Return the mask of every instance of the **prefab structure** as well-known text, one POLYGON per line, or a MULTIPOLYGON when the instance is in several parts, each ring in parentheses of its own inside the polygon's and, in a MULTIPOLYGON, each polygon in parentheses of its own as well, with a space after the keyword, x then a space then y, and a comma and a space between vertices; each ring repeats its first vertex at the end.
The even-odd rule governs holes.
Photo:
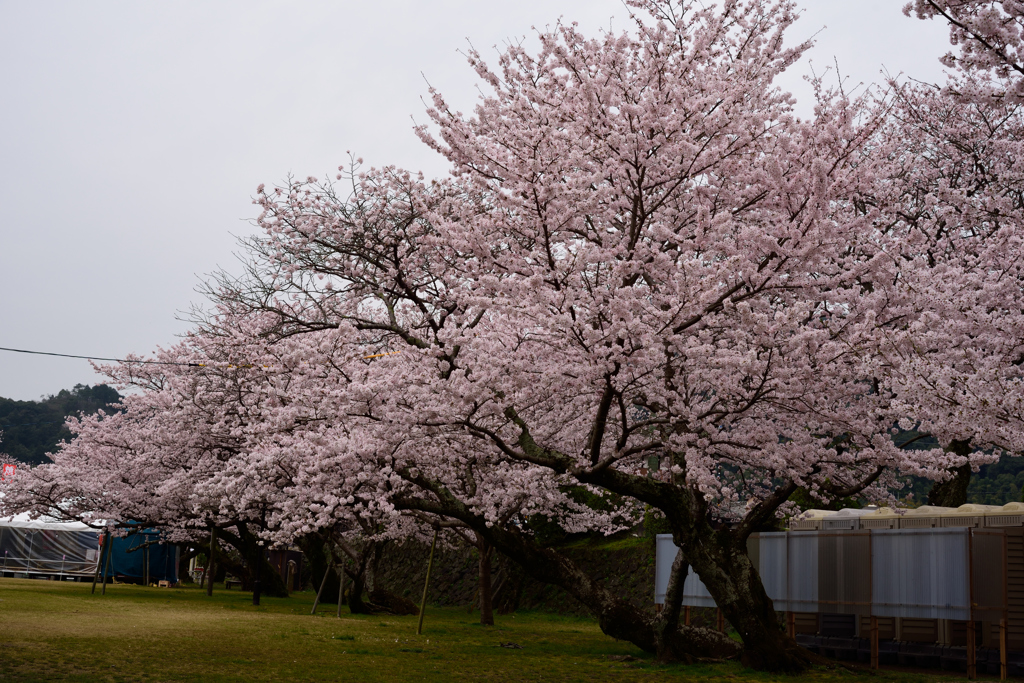
MULTIPOLYGON (((790 531, 753 534, 748 543, 749 554, 777 611, 789 613, 790 630, 830 636, 870 636, 876 645, 879 638, 918 644, 931 644, 974 651, 969 642, 975 638, 978 645, 1002 650, 1002 673, 1006 673, 1006 650, 1024 651, 1024 503, 1001 506, 923 507, 906 511, 872 509, 835 512, 813 511, 794 520, 790 531)), ((670 536, 658 536, 655 602, 663 603, 676 550, 670 536)), ((684 583, 683 605, 713 608, 714 601, 692 570, 684 583)))
POLYGON ((26 515, 20 515, 12 518, 0 519, 0 576, 47 577, 59 579, 93 577, 99 557, 99 544, 100 532, 80 523, 65 523, 42 519, 32 520, 26 515))
MULTIPOLYGON (((103 535, 101 531, 79 522, 57 522, 47 518, 31 519, 25 514, 0 520, 0 575, 31 578, 90 579, 95 575, 102 548, 103 535)), ((124 537, 111 536, 112 548, 108 575, 123 580, 146 582, 165 581, 176 584, 179 552, 177 546, 161 543, 156 530, 136 531, 124 537)))

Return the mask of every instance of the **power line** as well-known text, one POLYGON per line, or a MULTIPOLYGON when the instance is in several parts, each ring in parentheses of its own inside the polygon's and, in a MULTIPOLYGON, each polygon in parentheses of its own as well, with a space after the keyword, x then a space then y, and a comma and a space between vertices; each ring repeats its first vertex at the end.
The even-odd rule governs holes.
POLYGON ((161 365, 196 367, 203 367, 203 364, 188 362, 180 362, 128 359, 109 358, 92 356, 67 354, 1 347, 0 351, 4 351, 28 354, 91 360, 124 363, 131 363, 161 365))
MULTIPOLYGON (((209 363, 179 362, 133 359, 124 359, 79 355, 0 347, 0 351, 4 351, 28 354, 100 361, 173 366, 194 367, 207 367, 215 364, 209 363)), ((363 360, 399 354, 402 351, 395 351, 363 356, 363 360)), ((227 367, 250 368, 257 366, 248 364, 236 365, 232 364, 227 367)))

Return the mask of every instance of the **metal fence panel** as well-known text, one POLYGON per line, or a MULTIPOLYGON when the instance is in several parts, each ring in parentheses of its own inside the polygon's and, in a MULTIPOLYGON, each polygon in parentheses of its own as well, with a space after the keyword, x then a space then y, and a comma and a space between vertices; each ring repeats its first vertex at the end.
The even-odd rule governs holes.
POLYGON ((974 619, 996 621, 1006 617, 1007 593, 1007 576, 1006 537, 1003 529, 973 529, 971 536, 971 599, 974 619))
POLYGON ((671 573, 672 565, 679 550, 673 543, 673 538, 671 534, 657 534, 656 539, 655 580, 655 604, 664 604, 671 573))
POLYGON ((759 534, 758 571, 768 597, 772 599, 777 611, 788 611, 788 542, 789 534, 785 532, 768 532, 759 534))
POLYGON ((819 575, 818 564, 819 534, 814 532, 798 532, 790 535, 788 546, 788 573, 786 610, 800 612, 818 612, 818 581, 819 575))
POLYGON ((870 532, 827 533, 819 532, 818 569, 819 611, 832 613, 869 615, 871 602, 871 541, 870 532))
POLYGON ((965 620, 970 619, 968 549, 968 528, 939 528, 920 529, 878 530, 872 531, 871 566, 872 596, 872 614, 876 616, 965 620))

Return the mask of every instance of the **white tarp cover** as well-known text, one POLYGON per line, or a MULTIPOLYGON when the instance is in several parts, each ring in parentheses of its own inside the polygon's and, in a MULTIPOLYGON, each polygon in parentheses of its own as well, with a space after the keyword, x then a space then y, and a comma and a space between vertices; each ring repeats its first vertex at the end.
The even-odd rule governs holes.
POLYGON ((970 620, 968 548, 968 528, 932 528, 927 529, 876 530, 872 532, 872 614, 876 616, 970 620))
POLYGON ((60 522, 48 517, 41 517, 33 520, 26 512, 12 517, 0 518, 0 527, 26 528, 29 529, 44 529, 66 531, 92 531, 99 534, 99 531, 81 522, 60 522))
POLYGON ((0 570, 7 574, 13 573, 42 574, 61 576, 89 576, 94 573, 99 554, 99 531, 77 522, 66 523, 45 519, 30 520, 26 514, 0 520, 0 570))
MULTIPOLYGON (((776 610, 817 611, 818 587, 817 558, 817 536, 812 533, 800 533, 777 532, 760 534, 759 543, 759 573, 768 596, 773 600, 776 610), (795 571, 788 571, 791 566, 795 571)), ((678 551, 670 535, 658 535, 656 549, 655 604, 664 604, 673 562, 678 551)), ((704 584, 690 567, 684 586, 682 605, 696 607, 715 607, 716 603, 704 584)))

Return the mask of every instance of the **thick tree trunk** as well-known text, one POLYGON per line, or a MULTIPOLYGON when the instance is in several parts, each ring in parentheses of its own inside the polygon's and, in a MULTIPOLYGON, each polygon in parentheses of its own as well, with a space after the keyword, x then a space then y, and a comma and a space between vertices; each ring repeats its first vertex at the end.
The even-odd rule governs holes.
POLYGON ((417 614, 419 610, 415 603, 388 590, 381 579, 380 566, 387 541, 379 541, 369 544, 369 560, 367 568, 367 586, 370 603, 370 609, 377 612, 384 612, 399 615, 410 615, 417 614))
POLYGON ((379 580, 380 572, 380 564, 387 541, 374 541, 367 544, 364 552, 369 557, 366 566, 366 585, 368 593, 372 594, 383 589, 383 586, 379 580))
POLYGON ((343 561, 339 563, 344 569, 345 574, 351 579, 348 603, 351 614, 374 614, 372 604, 363 601, 363 595, 366 591, 368 567, 370 559, 370 549, 365 544, 361 551, 352 558, 352 562, 343 561))
MULTIPOLYGON (((928 494, 927 505, 947 507, 959 507, 967 502, 967 493, 971 478, 972 471, 969 462, 961 466, 950 470, 952 476, 945 481, 935 483, 928 494)), ((949 445, 948 452, 967 457, 971 452, 971 445, 969 440, 954 440, 949 445)))
POLYGON ((742 661, 749 667, 760 670, 787 673, 797 673, 805 669, 811 661, 810 654, 787 635, 779 622, 771 599, 767 596, 757 572, 746 552, 746 539, 729 529, 713 530, 706 523, 696 525, 681 545, 682 552, 711 594, 727 620, 736 630, 743 641, 742 661))
POLYGON ((491 562, 493 548, 486 540, 478 537, 480 543, 478 547, 479 559, 479 587, 480 623, 484 626, 494 626, 491 562))
POLYGON ((206 583, 205 589, 207 597, 212 597, 213 593, 215 562, 214 557, 216 553, 216 531, 215 527, 211 527, 210 534, 209 550, 207 562, 204 572, 204 579, 206 583))
POLYGON ((362 598, 365 588, 365 564, 361 567, 357 567, 357 571, 350 571, 346 570, 352 580, 352 583, 349 596, 349 603, 350 613, 355 614, 371 614, 372 610, 368 604, 362 598))
MULTIPOLYGON (((296 543, 304 554, 310 568, 311 584, 314 588, 319 587, 324 575, 331 563, 328 546, 323 537, 318 534, 312 534, 296 539, 296 543)), ((340 587, 340 580, 333 574, 328 576, 322 596, 324 602, 335 602, 337 598, 337 592, 340 587)))
MULTIPOLYGON (((245 562, 244 567, 233 563, 229 567, 234 574, 243 580, 243 589, 253 591, 253 604, 258 606, 261 596, 276 597, 287 597, 288 593, 283 579, 275 568, 270 564, 263 546, 259 544, 259 540, 248 528, 245 523, 239 523, 234 526, 238 532, 237 536, 224 530, 218 530, 217 536, 238 550, 245 562)), ((218 564, 224 564, 222 552, 218 557, 218 564)))
MULTIPOLYGON (((757 571, 747 555, 746 542, 752 523, 769 519, 796 487, 791 483, 778 489, 756 509, 754 516, 736 529, 712 528, 704 498, 687 486, 638 477, 609 469, 596 471, 580 479, 604 487, 614 492, 641 500, 660 509, 669 521, 677 544, 743 642, 742 661, 750 667, 765 671, 795 673, 805 670, 813 657, 785 633, 778 621, 773 604, 764 589, 757 571)), ((669 651, 675 652, 674 644, 669 651)))

